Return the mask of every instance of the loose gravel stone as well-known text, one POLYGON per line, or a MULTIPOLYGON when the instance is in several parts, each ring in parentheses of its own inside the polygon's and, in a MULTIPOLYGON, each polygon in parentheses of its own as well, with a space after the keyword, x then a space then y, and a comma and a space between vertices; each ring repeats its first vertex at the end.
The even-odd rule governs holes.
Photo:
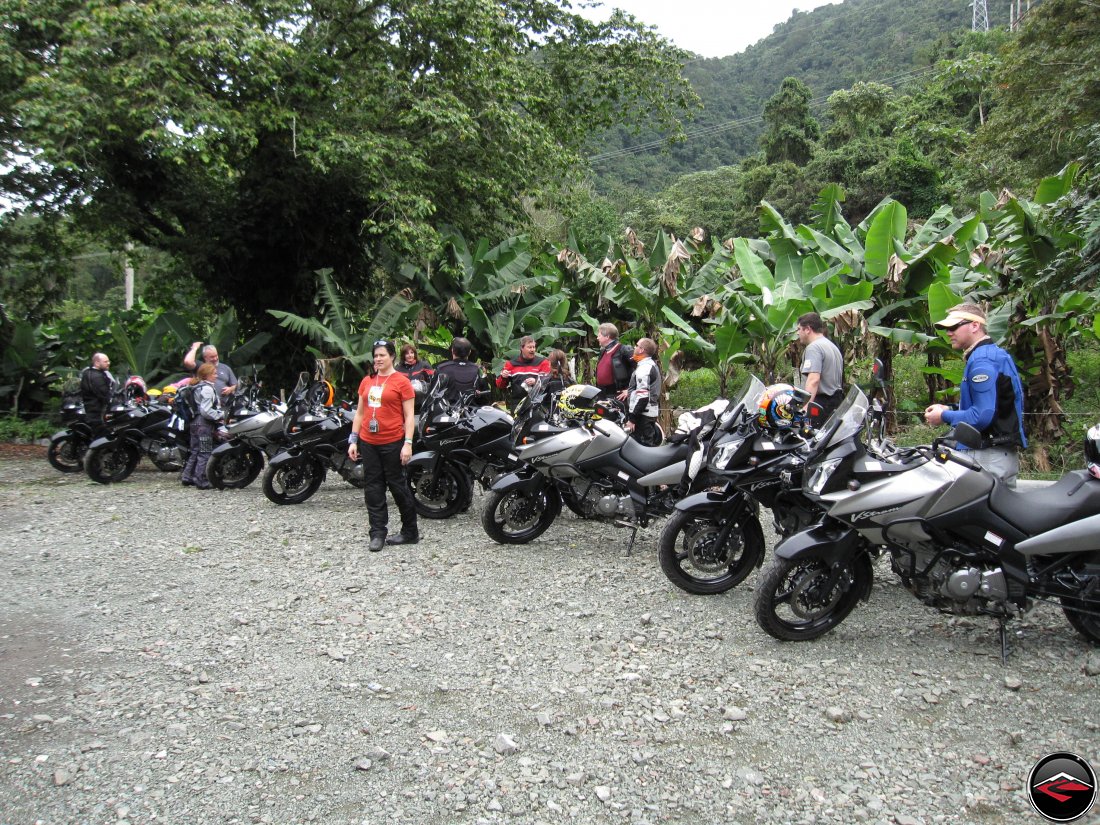
POLYGON ((1034 817, 1023 786, 1037 758, 1068 749, 1100 765, 1096 651, 1071 629, 1057 606, 1041 604, 1014 625, 1008 668, 1002 667, 996 624, 981 617, 948 617, 922 605, 901 587, 884 559, 875 565, 875 589, 837 629, 813 643, 778 643, 758 629, 751 615, 755 573, 737 589, 716 597, 690 596, 668 583, 654 556, 660 524, 639 532, 633 555, 624 553, 630 532, 564 515, 540 538, 527 545, 496 546, 480 528, 480 492, 467 512, 445 521, 422 520, 419 545, 366 553, 362 494, 333 476, 303 505, 280 507, 266 501, 257 483, 238 491, 200 493, 143 464, 126 482, 107 487, 54 471, 43 458, 0 460, 0 807, 5 822, 184 823, 195 825, 394 822, 503 823, 866 823, 872 825, 1026 822, 1034 817))

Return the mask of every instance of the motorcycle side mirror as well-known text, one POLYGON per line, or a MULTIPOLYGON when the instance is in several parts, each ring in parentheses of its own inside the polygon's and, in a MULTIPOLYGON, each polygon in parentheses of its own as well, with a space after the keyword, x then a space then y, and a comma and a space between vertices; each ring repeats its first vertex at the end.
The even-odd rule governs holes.
POLYGON ((980 449, 982 441, 980 432, 970 425, 965 423, 959 423, 954 427, 953 437, 956 443, 971 449, 980 449))
POLYGON ((879 387, 884 387, 889 378, 885 365, 881 358, 876 358, 873 363, 872 368, 872 377, 875 384, 879 387))

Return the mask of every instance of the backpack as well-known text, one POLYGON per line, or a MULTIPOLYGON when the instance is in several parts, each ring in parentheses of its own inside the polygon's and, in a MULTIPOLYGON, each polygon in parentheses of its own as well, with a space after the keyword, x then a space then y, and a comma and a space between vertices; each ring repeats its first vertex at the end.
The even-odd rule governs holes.
POLYGON ((198 416, 198 403, 195 393, 197 385, 191 384, 178 389, 173 404, 173 415, 178 425, 176 428, 182 431, 198 416))

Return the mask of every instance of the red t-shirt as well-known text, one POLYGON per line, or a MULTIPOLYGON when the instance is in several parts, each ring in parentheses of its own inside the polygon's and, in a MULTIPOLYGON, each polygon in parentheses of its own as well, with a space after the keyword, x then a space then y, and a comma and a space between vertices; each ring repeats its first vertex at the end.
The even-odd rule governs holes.
POLYGON ((392 443, 404 438, 405 433, 403 407, 403 400, 415 398, 415 392, 409 379, 406 375, 396 371, 385 378, 377 376, 367 376, 361 382, 358 392, 362 416, 359 435, 361 440, 375 445, 392 443), (372 418, 378 420, 378 430, 372 434, 369 430, 369 423, 372 418))

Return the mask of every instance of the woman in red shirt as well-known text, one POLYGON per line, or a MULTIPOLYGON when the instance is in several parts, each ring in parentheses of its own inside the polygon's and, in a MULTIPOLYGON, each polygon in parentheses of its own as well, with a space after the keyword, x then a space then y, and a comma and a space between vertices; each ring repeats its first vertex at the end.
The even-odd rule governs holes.
POLYGON ((396 348, 392 342, 381 340, 375 342, 373 350, 374 374, 363 379, 358 390, 359 398, 349 439, 348 455, 354 462, 362 455, 364 467, 364 493, 368 514, 370 539, 368 549, 379 552, 384 545, 414 544, 420 541, 412 493, 406 480, 405 467, 412 455, 415 392, 408 377, 395 369, 396 348), (388 512, 385 494, 388 487, 401 517, 401 533, 387 537, 388 512))

